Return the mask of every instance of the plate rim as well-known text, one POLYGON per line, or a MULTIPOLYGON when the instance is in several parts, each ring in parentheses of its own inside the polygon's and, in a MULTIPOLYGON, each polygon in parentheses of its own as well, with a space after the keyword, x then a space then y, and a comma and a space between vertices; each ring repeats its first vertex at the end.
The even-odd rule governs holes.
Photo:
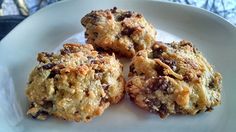
MULTIPOLYGON (((192 8, 196 10, 206 14, 209 15, 213 16, 214 17, 222 22, 228 26, 229 26, 235 30, 236 32, 236 25, 234 25, 234 24, 230 22, 226 19, 221 16, 207 10, 202 8, 197 7, 190 5, 183 4, 175 2, 166 1, 156 0, 143 0, 144 3, 145 2, 153 2, 162 3, 166 4, 180 6, 178 7, 192 8)), ((16 31, 19 27, 31 19, 33 19, 31 18, 37 14, 41 13, 42 11, 46 11, 52 9, 50 8, 54 8, 56 5, 60 5, 64 3, 72 2, 74 0, 65 0, 63 1, 59 1, 49 5, 41 9, 35 13, 30 16, 29 16, 20 23, 7 34, 0 42, 0 44, 5 42, 9 38, 11 38, 11 34, 16 31)), ((131 2, 136 0, 128 0, 131 1, 131 2)), ((142 1, 142 0, 139 0, 139 2, 142 1)), ((93 0, 89 0, 91 1, 93 0)), ((117 1, 119 0, 115 0, 117 1)))

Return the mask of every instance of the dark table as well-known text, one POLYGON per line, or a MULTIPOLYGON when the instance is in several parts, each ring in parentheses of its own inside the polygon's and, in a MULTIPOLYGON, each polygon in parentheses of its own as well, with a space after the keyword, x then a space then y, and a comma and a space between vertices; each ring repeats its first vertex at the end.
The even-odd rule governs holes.
MULTIPOLYGON (((0 19, 0 40, 7 34, 18 24, 23 20, 26 18, 23 16, 1 16, 0 19)), ((1 0, 0 0, 0 4, 1 2, 1 0)))

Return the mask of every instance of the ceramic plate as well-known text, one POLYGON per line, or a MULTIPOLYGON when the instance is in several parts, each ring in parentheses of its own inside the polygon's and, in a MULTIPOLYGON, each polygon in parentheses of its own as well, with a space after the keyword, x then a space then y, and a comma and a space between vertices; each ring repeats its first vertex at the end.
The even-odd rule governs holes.
POLYGON ((236 127, 235 123, 236 121, 236 90, 235 86, 236 80, 235 73, 236 75, 236 27, 232 25, 223 19, 207 11, 188 6, 170 3, 153 1, 107 0, 70 0, 51 5, 41 10, 35 14, 29 17, 20 24, 3 39, 0 44, 0 131, 17 132, 59 132, 98 131, 103 132, 108 131, 117 132, 134 131, 138 132, 145 131, 161 131, 165 132, 188 131, 198 132, 203 131, 217 132, 228 131, 235 131, 236 127), (216 107, 214 111, 200 114, 195 116, 170 116, 166 119, 161 119, 157 116, 144 111, 138 108, 130 102, 127 98, 119 104, 113 106, 106 110, 104 114, 88 123, 82 123, 68 122, 52 118, 45 121, 38 121, 32 119, 25 114, 29 105, 25 95, 25 91, 28 75, 32 69, 36 64, 36 56, 38 52, 45 51, 52 52, 64 41, 79 40, 85 39, 80 34, 84 29, 80 23, 80 19, 91 10, 112 8, 114 6, 121 8, 136 11, 141 13, 158 29, 158 35, 157 39, 167 41, 173 39, 186 39, 192 42, 204 55, 217 71, 221 72, 223 76, 223 98, 221 106, 216 107))

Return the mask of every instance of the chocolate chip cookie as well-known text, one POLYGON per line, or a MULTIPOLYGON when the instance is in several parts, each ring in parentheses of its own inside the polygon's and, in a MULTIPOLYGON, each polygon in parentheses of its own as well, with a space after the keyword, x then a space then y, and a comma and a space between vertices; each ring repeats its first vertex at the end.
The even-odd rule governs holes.
POLYGON ((212 67, 197 49, 193 47, 191 43, 186 41, 182 41, 178 43, 175 42, 171 43, 167 43, 157 42, 148 50, 142 50, 138 52, 132 60, 130 67, 129 78, 126 86, 126 90, 129 95, 131 100, 140 107, 150 112, 158 114, 163 118, 171 114, 187 114, 194 115, 200 112, 211 111, 213 107, 219 105, 221 102, 221 88, 222 78, 220 73, 214 71, 212 67))
POLYGON ((29 81, 27 87, 26 94, 31 104, 27 114, 32 116, 34 118, 44 120, 50 115, 58 117, 66 120, 77 121, 88 121, 97 116, 101 115, 109 105, 118 103, 122 98, 124 94, 124 90, 125 82, 122 73, 122 64, 115 57, 115 55, 109 55, 105 53, 99 53, 95 51, 92 45, 88 44, 84 45, 76 44, 65 44, 64 47, 59 54, 49 53, 43 52, 38 54, 38 59, 39 64, 34 68, 29 77, 29 81))
POLYGON ((141 14, 135 12, 117 9, 115 6, 113 9, 101 10, 92 11, 92 12, 84 16, 81 20, 82 25, 86 28, 85 36, 87 39, 87 43, 91 43, 97 48, 108 51, 111 51, 124 56, 129 57, 133 57, 137 51, 148 48, 155 42, 156 32, 155 28, 149 23, 147 21, 141 14))

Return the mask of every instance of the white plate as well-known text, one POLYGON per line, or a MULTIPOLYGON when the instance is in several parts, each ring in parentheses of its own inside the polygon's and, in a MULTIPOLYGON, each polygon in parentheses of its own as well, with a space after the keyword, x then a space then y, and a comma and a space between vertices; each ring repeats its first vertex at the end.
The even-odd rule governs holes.
POLYGON ((170 3, 152 1, 148 1, 108 0, 80 0, 70 1, 60 2, 43 9, 28 18, 20 24, 0 42, 0 80, 5 81, 5 85, 0 86, 0 131, 16 131, 59 132, 66 131, 70 132, 85 131, 124 131, 164 131, 168 132, 185 131, 192 131, 196 132, 205 131, 236 131, 236 123, 236 90, 235 86, 236 78, 235 76, 236 72, 236 28, 225 20, 213 14, 206 11, 188 6, 170 3), (157 29, 162 30, 193 42, 207 58, 209 62, 215 65, 215 69, 223 74, 223 101, 221 106, 215 108, 213 112, 203 113, 196 116, 171 116, 163 121, 159 117, 139 109, 126 99, 119 104, 112 107, 105 111, 103 115, 88 123, 80 123, 68 122, 51 118, 46 121, 39 121, 31 119, 25 114, 28 104, 24 93, 28 75, 36 63, 36 56, 39 51, 53 51, 57 46, 68 38, 82 31, 83 29, 80 20, 82 16, 94 9, 101 9, 112 8, 113 6, 136 11, 141 12, 157 29), (15 85, 6 85, 12 81, 15 85), (16 93, 16 97, 14 97, 14 89, 16 93), (7 73, 6 68, 8 68, 9 74, 7 73))

